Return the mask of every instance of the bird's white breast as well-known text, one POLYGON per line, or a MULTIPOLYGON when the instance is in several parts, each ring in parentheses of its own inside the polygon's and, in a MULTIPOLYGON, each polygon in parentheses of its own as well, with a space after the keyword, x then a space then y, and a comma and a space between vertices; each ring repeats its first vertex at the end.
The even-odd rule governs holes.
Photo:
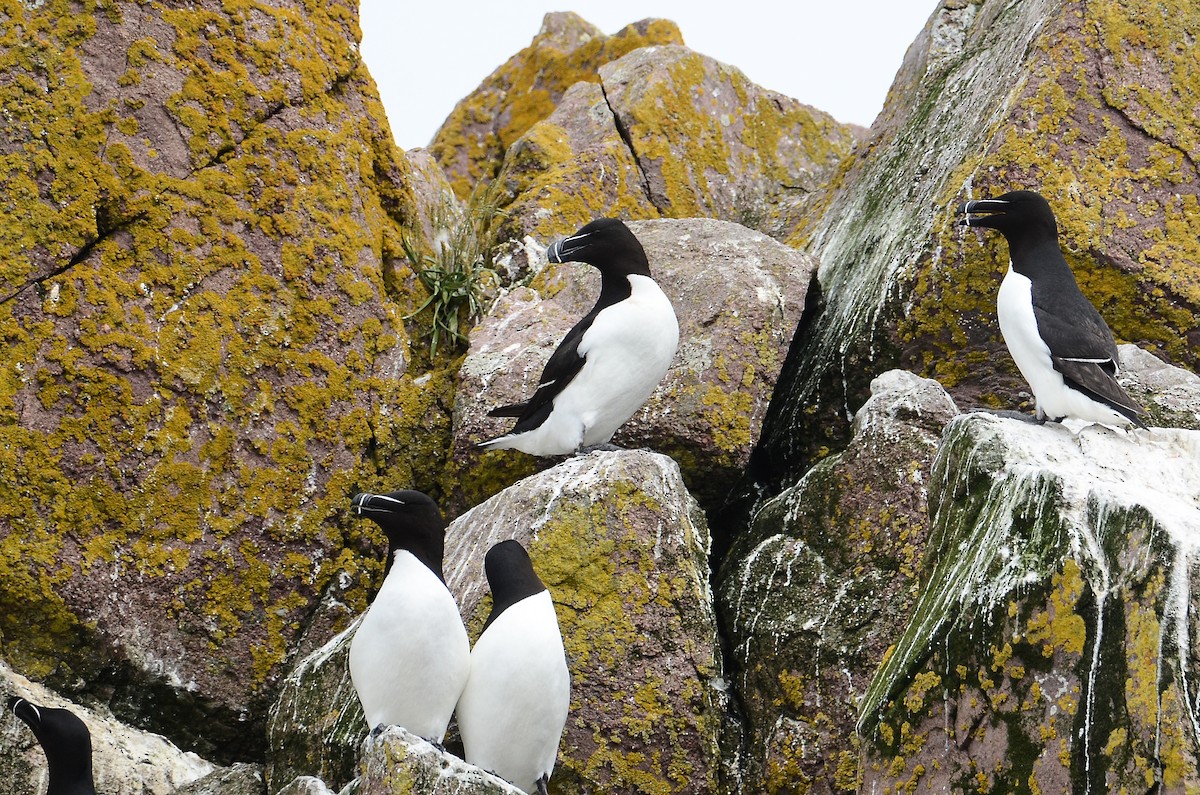
POLYGON ((580 342, 579 353, 587 358, 584 367, 568 387, 555 401, 555 409, 578 414, 586 429, 583 446, 606 443, 618 428, 639 410, 669 369, 678 345, 679 332, 677 319, 669 300, 654 281, 647 276, 630 275, 631 293, 628 298, 607 308, 599 314, 580 342))
POLYGON ((534 792, 537 779, 551 772, 569 707, 570 681, 557 620, 549 591, 542 591, 507 608, 482 634, 471 654, 471 673, 458 707, 458 721, 468 762, 493 771, 528 792, 534 792))
POLYGON ((399 725, 426 739, 441 741, 469 672, 469 642, 454 599, 439 578, 408 551, 398 551, 382 587, 364 617, 352 641, 349 662, 351 675, 369 725, 399 725))

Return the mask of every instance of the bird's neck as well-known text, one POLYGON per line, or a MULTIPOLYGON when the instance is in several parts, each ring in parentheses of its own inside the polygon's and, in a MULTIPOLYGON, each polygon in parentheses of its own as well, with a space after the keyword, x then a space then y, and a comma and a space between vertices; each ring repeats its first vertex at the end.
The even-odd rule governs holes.
POLYGON ((1052 275, 1061 271, 1070 273, 1056 238, 1040 238, 1009 240, 1010 258, 1015 271, 1031 278, 1035 273, 1039 275, 1052 275))
POLYGON ((85 765, 61 771, 51 767, 47 791, 47 795, 96 795, 90 762, 85 765))
POLYGON ((623 274, 614 275, 602 274, 601 292, 597 304, 598 308, 614 304, 629 297, 632 292, 632 284, 627 275, 623 274))

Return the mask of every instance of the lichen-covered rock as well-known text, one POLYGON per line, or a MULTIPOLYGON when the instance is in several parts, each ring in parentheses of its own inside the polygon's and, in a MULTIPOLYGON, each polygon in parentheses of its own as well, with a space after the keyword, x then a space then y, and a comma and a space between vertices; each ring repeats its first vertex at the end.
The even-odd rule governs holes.
MULTIPOLYGON (((0 691, 6 696, 18 696, 40 706, 69 709, 86 724, 91 735, 94 779, 98 792, 108 795, 170 795, 186 785, 220 769, 193 753, 182 751, 162 736, 127 726, 114 718, 68 700, 12 671, 6 664, 0 662, 0 691)), ((5 709, 0 717, 0 781, 4 782, 3 791, 11 795, 34 795, 45 792, 48 776, 45 754, 29 727, 5 709)))
POLYGON ((1121 370, 1119 376, 1128 391, 1136 396, 1149 411, 1151 425, 1200 430, 1200 382, 1195 373, 1182 368, 1171 366, 1152 354, 1130 344, 1118 346, 1121 370))
POLYGON ((830 185, 819 219, 792 238, 820 259, 824 307, 791 360, 764 430, 763 454, 775 489, 800 477, 823 446, 840 446, 848 429, 844 414, 864 401, 871 375, 896 366, 939 379, 962 406, 1020 407, 1025 387, 1004 348, 995 318, 995 296, 1008 259, 1005 241, 956 226, 953 208, 958 201, 1020 187, 1043 192, 1056 210, 1064 250, 1085 294, 1096 304, 1118 338, 1138 343, 1192 369, 1200 363, 1200 176, 1198 162, 1200 74, 1193 55, 1200 8, 1190 0, 975 2, 943 2, 907 55, 880 116, 852 165, 830 185))
MULTIPOLYGON (((601 83, 581 82, 571 86, 549 118, 533 126, 507 150, 498 180, 497 195, 503 203, 505 215, 501 237, 548 239, 571 232, 596 217, 619 217, 627 221, 661 217, 646 189, 644 176, 633 149, 620 130, 617 118, 601 83)), ((514 277, 536 273, 543 263, 517 253, 514 277)))
MULTIPOLYGON (((448 527, 444 572, 473 638, 478 636, 491 605, 481 564, 488 547, 514 537, 529 550, 536 570, 554 597, 572 678, 572 703, 552 783, 555 792, 714 793, 723 791, 721 744, 727 707, 707 569, 708 533, 703 514, 685 487, 678 467, 667 457, 644 451, 617 451, 578 456, 524 480, 454 520, 448 527)), ((273 788, 299 774, 318 775, 337 787, 347 782, 346 752, 368 732, 345 668, 351 629, 298 665, 272 714, 269 774, 273 788)))
POLYGON ((745 792, 855 792, 858 780, 857 703, 887 648, 904 628, 908 611, 919 593, 918 571, 927 536, 927 487, 942 428, 958 411, 940 384, 905 372, 892 370, 872 381, 872 396, 855 417, 853 437, 845 450, 824 459, 794 486, 760 506, 746 530, 735 539, 715 581, 721 617, 731 661, 730 676, 746 721, 745 792))
POLYGON ((1200 598, 1195 581, 1200 528, 1200 431, 1156 428, 1131 435, 1095 425, 1080 430, 972 413, 949 424, 930 481, 931 538, 920 575, 925 587, 908 624, 863 696, 861 712, 864 752, 863 791, 1082 792, 1194 791, 1200 784, 1197 744, 1200 706, 1192 685, 1199 656, 1192 615, 1200 598))
POLYGON ((445 173, 426 148, 405 152, 411 171, 411 185, 417 208, 417 215, 422 224, 425 237, 434 247, 449 240, 449 229, 462 222, 465 206, 454 192, 445 173))
MULTIPOLYGON (((408 453, 425 460, 405 431, 421 416, 423 390, 407 372, 407 335, 382 274, 400 231, 415 215, 406 162, 394 147, 372 82, 359 60, 355 3, 110 3, 96 7, 53 1, 10 5, 0 37, 0 161, 0 332, 6 354, 0 374, 0 633, 4 656, 28 676, 102 697, 119 717, 170 735, 175 742, 219 761, 262 757, 265 714, 285 662, 327 582, 347 572, 359 584, 361 530, 341 518, 347 495, 383 471, 392 479, 416 480, 408 453)), ((346 595, 361 610, 366 590, 357 584, 346 595)))
MULTIPOLYGON (((175 795, 268 795, 261 765, 246 763, 237 763, 227 768, 219 769, 202 778, 173 791, 175 795)), ((303 795, 324 795, 315 792, 303 795)), ((292 795, 302 795, 298 792, 292 795)))
POLYGON ((333 791, 321 780, 310 776, 302 776, 295 779, 278 791, 275 795, 333 795, 333 791))
POLYGON ((628 26, 609 37, 574 13, 558 12, 545 15, 541 29, 529 45, 490 75, 471 95, 460 101, 434 137, 429 150, 448 175, 458 195, 465 200, 480 182, 495 177, 507 149, 535 123, 549 116, 565 92, 579 81, 598 82, 598 68, 641 46, 682 43, 682 38, 674 22, 649 19, 628 26))
POLYGON ((490 795, 522 795, 522 791, 497 776, 470 765, 399 727, 393 726, 364 742, 359 778, 352 791, 356 795, 490 795))
MULTIPOLYGON (((663 220, 633 222, 629 226, 646 250, 652 273, 673 304, 680 326, 680 345, 674 363, 647 403, 613 438, 622 446, 647 447, 670 455, 681 464, 693 492, 707 508, 719 503, 747 463, 794 328, 799 320, 815 261, 761 234, 729 222, 706 219, 663 220)), ((518 289, 504 297, 472 331, 470 350, 461 367, 455 405, 454 463, 460 469, 461 504, 473 505, 540 462, 517 451, 479 453, 474 444, 508 431, 513 420, 486 417, 491 408, 524 400, 535 391, 543 365, 570 328, 591 309, 599 293, 599 274, 589 265, 568 263, 549 266, 528 289, 518 289)))
POLYGON ((756 86, 739 70, 678 45, 644 47, 601 67, 599 86, 576 86, 564 96, 554 113, 534 126, 508 150, 499 178, 511 200, 504 206, 512 227, 536 237, 549 237, 573 230, 595 217, 611 214, 632 219, 706 217, 730 221, 784 239, 806 213, 811 196, 829 181, 842 158, 849 152, 858 131, 807 105, 756 86))
POLYGON ((276 701, 271 707, 267 728, 267 762, 265 774, 269 792, 273 794, 300 775, 315 776, 337 788, 348 784, 356 774, 359 750, 369 729, 348 670, 350 641, 359 622, 356 618, 348 628, 331 639, 323 646, 302 658, 283 681, 276 701))
POLYGON ((490 608, 481 562, 488 547, 506 538, 516 538, 528 549, 536 571, 554 597, 572 679, 571 707, 552 784, 556 792, 721 793, 722 765, 720 745, 727 705, 707 568, 709 540, 705 517, 686 489, 678 467, 668 457, 644 451, 618 451, 578 456, 518 483, 460 517, 447 532, 446 577, 475 638, 490 608))

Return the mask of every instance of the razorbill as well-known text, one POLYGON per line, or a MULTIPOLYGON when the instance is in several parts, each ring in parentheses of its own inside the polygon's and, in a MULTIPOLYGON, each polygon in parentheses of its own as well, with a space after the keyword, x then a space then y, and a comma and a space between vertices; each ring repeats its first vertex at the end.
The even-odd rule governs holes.
POLYGON ((485 572, 493 598, 493 609, 471 654, 470 676, 456 710, 467 762, 497 774, 527 792, 546 793, 569 708, 570 680, 561 636, 551 595, 534 571, 528 554, 519 542, 511 539, 495 545, 485 554, 485 572))
POLYGON ((352 500, 354 514, 371 519, 383 529, 389 544, 384 580, 352 640, 349 655, 350 672, 369 727, 376 729, 384 725, 398 725, 419 736, 440 744, 467 678, 470 658, 469 641, 456 604, 444 582, 443 563, 445 523, 435 502, 422 492, 403 490, 385 494, 358 493, 352 500))
POLYGON ((90 733, 83 721, 69 710, 39 706, 19 697, 10 697, 7 702, 8 709, 31 728, 46 756, 49 774, 47 795, 95 795, 92 771, 92 751, 90 733))
POLYGON ((479 444, 485 449, 517 449, 536 456, 564 455, 607 444, 616 430, 638 411, 667 371, 678 346, 678 323, 670 301, 652 278, 642 245, 622 221, 607 217, 590 222, 573 235, 552 243, 546 254, 550 263, 583 262, 599 269, 602 289, 596 305, 570 330, 546 363, 534 395, 526 402, 494 408, 488 416, 518 418, 510 433, 479 444))
POLYGON ((995 228, 1007 238, 1011 264, 1000 286, 997 303, 999 325, 1009 351, 1035 396, 1038 421, 1072 418, 1122 427, 1132 424, 1144 428, 1142 407, 1126 394, 1115 378, 1118 371, 1118 351, 1109 327, 1081 291, 1059 248, 1056 220, 1048 201, 1033 191, 1014 191, 995 198, 964 202, 958 209, 965 226, 995 228))

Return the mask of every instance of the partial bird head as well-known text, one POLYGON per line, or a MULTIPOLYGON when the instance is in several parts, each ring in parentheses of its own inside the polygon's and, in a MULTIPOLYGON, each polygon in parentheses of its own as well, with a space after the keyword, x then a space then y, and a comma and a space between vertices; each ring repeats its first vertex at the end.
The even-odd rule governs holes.
POLYGON ((381 528, 387 537, 391 548, 387 562, 390 569, 392 552, 401 549, 410 551, 424 562, 441 577, 441 566, 444 548, 445 523, 437 504, 426 494, 413 490, 400 490, 385 494, 359 493, 352 498, 352 511, 356 516, 372 520, 381 528))
POLYGON ((530 557, 524 547, 516 540, 510 539, 493 545, 485 555, 484 570, 493 598, 493 610, 486 623, 485 628, 507 608, 528 597, 548 590, 535 572, 530 557))
POLYGON ((996 198, 968 201, 958 206, 957 212, 966 216, 960 221, 961 225, 996 229, 1006 236, 1011 246, 1019 240, 1057 239, 1057 226, 1053 212, 1048 202, 1037 192, 1022 190, 1006 193, 996 198))
POLYGON ((650 275, 649 265, 643 248, 639 241, 621 220, 613 218, 601 218, 588 223, 572 235, 553 242, 547 250, 547 260, 552 263, 581 262, 589 264, 610 275, 627 275, 631 274, 650 275))
POLYGON ((49 794, 53 795, 57 792, 86 793, 94 792, 92 776, 92 750, 90 733, 85 723, 70 710, 38 706, 20 697, 9 697, 6 707, 30 727, 46 755, 49 772, 49 794))
POLYGON ((535 584, 540 592, 544 587, 534 571, 530 556, 522 545, 513 538, 498 543, 491 547, 485 555, 484 566, 486 578, 493 593, 499 588, 503 589, 512 583, 520 582, 525 589, 535 584))

